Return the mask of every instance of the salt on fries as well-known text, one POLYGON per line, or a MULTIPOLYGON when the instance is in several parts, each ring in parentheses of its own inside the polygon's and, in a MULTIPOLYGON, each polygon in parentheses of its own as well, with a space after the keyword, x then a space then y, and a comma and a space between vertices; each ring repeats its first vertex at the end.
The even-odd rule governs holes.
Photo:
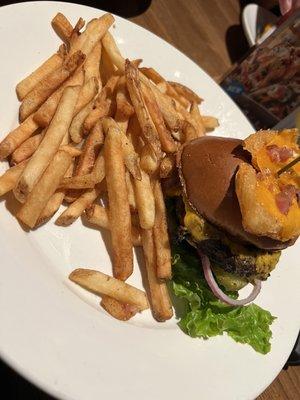
POLYGON ((52 19, 52 27, 63 42, 55 52, 29 75, 16 85, 16 93, 21 103, 19 111, 20 125, 6 135, 0 144, 0 160, 8 160, 11 167, 0 178, 0 196, 12 191, 19 204, 16 216, 20 222, 28 228, 35 228, 49 220, 64 202, 68 206, 57 219, 56 224, 66 227, 81 217, 86 225, 110 231, 112 242, 113 277, 88 269, 77 269, 70 274, 69 279, 84 288, 102 297, 101 306, 114 317, 120 320, 127 320, 150 306, 155 320, 164 321, 172 317, 173 313, 166 282, 172 277, 171 254, 167 225, 166 210, 162 188, 162 179, 172 181, 176 163, 176 153, 184 143, 218 127, 217 118, 202 115, 199 108, 202 100, 194 91, 179 83, 165 80, 154 68, 139 67, 142 60, 128 60, 123 57, 109 29, 115 21, 111 14, 105 14, 86 23, 80 17, 74 27, 63 14, 59 13, 52 19), (148 281, 148 294, 124 282, 133 273, 133 246, 140 246, 143 250, 148 281), (102 196, 109 199, 105 207, 100 200, 102 196))

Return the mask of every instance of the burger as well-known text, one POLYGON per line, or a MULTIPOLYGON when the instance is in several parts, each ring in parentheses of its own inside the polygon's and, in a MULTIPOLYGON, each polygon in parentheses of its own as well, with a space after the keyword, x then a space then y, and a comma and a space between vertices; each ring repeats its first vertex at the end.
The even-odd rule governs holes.
POLYGON ((176 208, 180 223, 177 236, 195 249, 200 257, 205 278, 213 294, 221 301, 233 306, 241 306, 253 301, 260 291, 262 281, 266 280, 277 264, 282 250, 294 244, 300 233, 300 164, 296 162, 300 155, 297 129, 280 131, 260 131, 250 136, 244 141, 238 139, 208 136, 198 138, 184 145, 177 160, 181 192, 181 196, 177 198, 176 208), (254 286, 250 295, 243 299, 235 299, 228 295, 228 291, 238 291, 249 283, 254 286))

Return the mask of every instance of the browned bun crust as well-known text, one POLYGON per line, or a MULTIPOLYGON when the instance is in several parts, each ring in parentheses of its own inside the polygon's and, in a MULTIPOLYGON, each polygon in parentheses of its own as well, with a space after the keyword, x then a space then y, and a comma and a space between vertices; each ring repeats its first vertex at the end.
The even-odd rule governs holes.
POLYGON ((242 141, 237 139, 208 136, 198 138, 188 143, 184 146, 178 159, 179 174, 184 193, 191 207, 210 222, 225 231, 232 236, 244 242, 248 242, 262 249, 269 250, 276 250, 283 249, 293 244, 294 241, 283 242, 275 240, 265 236, 257 236, 249 233, 243 228, 241 212, 235 190, 235 181, 234 177, 238 167, 241 162, 249 162, 249 153, 243 150, 242 145, 242 141))

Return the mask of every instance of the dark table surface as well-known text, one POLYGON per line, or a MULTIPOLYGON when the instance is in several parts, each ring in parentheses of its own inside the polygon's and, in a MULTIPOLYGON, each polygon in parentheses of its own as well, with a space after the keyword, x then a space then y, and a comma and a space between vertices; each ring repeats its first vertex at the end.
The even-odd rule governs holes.
MULTIPOLYGON (((241 9, 248 1, 230 0, 151 0, 96 0, 94 1, 75 1, 104 9, 119 14, 144 27, 161 37, 186 54, 211 75, 215 80, 219 80, 224 73, 247 51, 247 43, 241 27, 240 18, 241 9)), ((6 393, 4 398, 8 400, 22 400, 26 399, 39 400, 50 400, 54 398, 44 393, 25 380, 0 361, 0 372, 1 392, 6 393)), ((270 386, 257 398, 261 400, 293 400, 300 399, 300 366, 294 366, 282 371, 270 386)), ((13 1, 2 2, 8 4, 13 3, 13 1)), ((272 1, 272 5, 276 2, 272 1)))

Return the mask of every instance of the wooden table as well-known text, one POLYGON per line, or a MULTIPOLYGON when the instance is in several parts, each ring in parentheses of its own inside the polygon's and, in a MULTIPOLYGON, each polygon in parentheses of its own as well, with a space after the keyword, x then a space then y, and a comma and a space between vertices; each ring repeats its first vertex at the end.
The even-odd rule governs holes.
MULTIPOLYGON (((217 81, 227 70, 247 49, 247 44, 240 25, 240 4, 246 1, 230 0, 153 0, 147 11, 136 17, 129 19, 153 32, 167 41, 187 55, 210 74, 217 81)), ((300 367, 291 367, 286 371, 282 371, 277 378, 271 385, 258 399, 263 400, 293 400, 300 399, 300 367)), ((6 399, 24 399, 49 400, 54 399, 38 390, 7 367, 0 360, 0 379, 10 397, 6 399)), ((104 7, 104 3, 117 5, 117 1, 106 2, 99 0, 81 2, 96 7, 104 7)), ((130 3, 130 1, 137 3, 141 0, 126 0, 130 3)), ((14 1, 3 1, 8 4, 14 1)))
MULTIPOLYGON (((247 43, 240 24, 241 3, 246 3, 236 0, 164 0, 152 0, 151 5, 146 12, 136 17, 130 18, 134 22, 146 28, 161 37, 180 50, 188 56, 218 81, 221 77, 235 61, 244 54, 247 49, 247 43)), ((296 367, 289 367, 287 371, 282 371, 276 379, 258 399, 263 400, 293 400, 300 399, 300 366, 296 367)))

